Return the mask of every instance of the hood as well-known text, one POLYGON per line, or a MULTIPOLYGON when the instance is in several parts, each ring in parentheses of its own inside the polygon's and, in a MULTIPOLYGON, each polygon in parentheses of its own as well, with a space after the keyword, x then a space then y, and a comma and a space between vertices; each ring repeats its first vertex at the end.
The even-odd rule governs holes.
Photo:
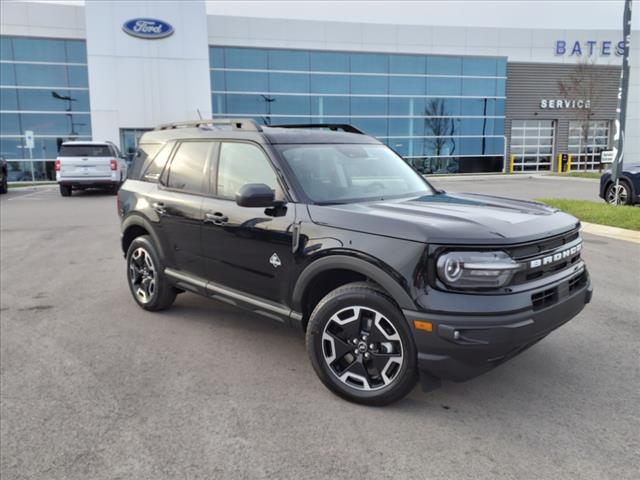
POLYGON ((576 228, 579 224, 576 218, 544 204, 476 194, 456 194, 441 193, 409 199, 388 200, 324 206, 309 205, 309 213, 313 222, 338 228, 420 242, 450 244, 508 244, 525 242, 559 234, 576 228))

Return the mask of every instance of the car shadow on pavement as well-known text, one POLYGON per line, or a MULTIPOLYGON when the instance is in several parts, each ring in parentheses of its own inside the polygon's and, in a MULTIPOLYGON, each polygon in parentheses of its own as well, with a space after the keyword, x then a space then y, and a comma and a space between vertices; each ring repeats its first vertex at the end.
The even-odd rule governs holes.
MULTIPOLYGON (((389 410, 414 415, 432 414, 435 407, 450 416, 462 411, 483 409, 484 415, 502 415, 515 414, 527 403, 527 408, 535 410, 537 405, 542 413, 549 403, 561 404, 564 397, 567 383, 571 383, 570 371, 563 370, 564 358, 554 345, 539 344, 503 365, 479 377, 463 383, 444 382, 441 388, 428 392, 423 392, 419 383, 408 397, 384 408, 389 410)), ((304 365, 306 373, 312 377, 311 387, 318 381, 317 391, 306 395, 333 395, 322 388, 311 367, 306 352, 304 334, 280 322, 231 306, 188 293, 180 295, 172 308, 166 312, 180 322, 195 322, 212 327, 212 335, 232 339, 236 348, 251 350, 268 363, 295 365, 304 365), (261 338, 256 347, 256 337, 261 338), (277 359, 273 358, 277 351, 277 359)), ((292 391, 306 386, 302 385, 297 387, 291 386, 292 391)), ((344 402, 336 396, 337 401, 344 402)))

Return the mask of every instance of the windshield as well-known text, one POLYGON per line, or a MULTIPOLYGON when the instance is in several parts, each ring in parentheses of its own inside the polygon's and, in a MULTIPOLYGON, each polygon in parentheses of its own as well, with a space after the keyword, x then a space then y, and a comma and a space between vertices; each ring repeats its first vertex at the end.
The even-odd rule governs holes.
POLYGON ((405 196, 433 194, 433 190, 425 180, 418 174, 400 157, 384 145, 354 144, 345 144, 333 145, 329 144, 305 145, 275 145, 288 164, 305 193, 315 203, 321 204, 336 203, 345 203, 405 196))

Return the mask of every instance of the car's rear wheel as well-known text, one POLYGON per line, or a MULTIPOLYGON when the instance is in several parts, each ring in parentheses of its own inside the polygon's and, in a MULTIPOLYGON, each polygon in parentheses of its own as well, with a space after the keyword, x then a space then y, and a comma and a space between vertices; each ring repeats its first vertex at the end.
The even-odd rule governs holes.
POLYGON ((151 237, 144 235, 134 239, 129 247, 127 254, 127 275, 129 287, 134 300, 144 309, 152 311, 159 311, 169 308, 175 300, 177 291, 166 279, 162 271, 162 266, 151 237))
POLYGON ((619 181, 617 188, 615 183, 611 183, 607 188, 605 197, 608 204, 619 204, 628 205, 632 203, 631 193, 630 188, 627 182, 623 181, 619 181), (617 192, 617 198, 615 197, 617 192))
POLYGON ((385 405, 403 398, 415 386, 417 379, 415 346, 407 323, 402 313, 387 295, 379 290, 358 283, 345 285, 331 292, 320 301, 311 315, 306 336, 307 349, 314 368, 321 381, 331 390, 342 397, 354 402, 370 405, 385 405))
POLYGON ((59 187, 61 196, 66 197, 68 197, 72 195, 72 187, 69 185, 60 185, 59 187))

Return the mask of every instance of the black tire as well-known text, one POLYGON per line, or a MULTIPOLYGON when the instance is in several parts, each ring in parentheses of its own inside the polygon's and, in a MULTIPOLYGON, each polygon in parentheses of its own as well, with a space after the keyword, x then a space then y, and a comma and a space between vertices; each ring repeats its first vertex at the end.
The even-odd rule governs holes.
POLYGON ((6 194, 8 191, 8 185, 6 181, 0 183, 0 194, 6 194))
POLYGON ((135 238, 129 246, 126 257, 127 265, 127 281, 131 294, 141 308, 151 311, 159 311, 167 309, 174 303, 178 291, 168 282, 163 272, 163 267, 154 244, 150 236, 144 235, 135 238), (148 255, 151 265, 147 261, 144 256, 140 259, 141 255, 148 255), (152 279, 148 280, 150 271, 152 279), (153 288, 149 288, 152 283, 153 288))
MULTIPOLYGON (((620 196, 624 198, 619 204, 625 205, 629 205, 633 204, 633 197, 631 188, 628 182, 624 180, 619 181, 620 192, 620 196)), ((615 183, 610 183, 606 190, 605 197, 605 201, 613 205, 615 196, 615 183)))
POLYGON ((59 187, 61 196, 66 197, 68 197, 72 195, 72 187, 69 185, 60 185, 59 187))
POLYGON ((120 184, 116 183, 108 187, 108 192, 112 194, 113 195, 117 195, 120 187, 120 184))
POLYGON ((388 295, 375 287, 358 282, 337 288, 324 297, 315 308, 311 315, 306 334, 306 345, 311 362, 316 373, 325 386, 341 397, 353 402, 367 405, 380 406, 389 404, 399 400, 408 394, 417 383, 418 377, 416 366, 416 348, 407 322, 402 313, 388 295), (389 353, 380 351, 383 344, 368 340, 380 337, 383 331, 366 320, 372 316, 383 319, 377 322, 382 323, 399 341, 385 342, 394 345, 395 354, 400 353, 400 364, 391 365, 389 353), (355 320, 347 320, 341 327, 335 320, 338 313, 352 316, 355 320), (353 369, 364 373, 362 386, 357 385, 358 376, 348 373, 353 369), (395 365, 395 371, 385 376, 393 377, 387 382, 383 374, 391 371, 395 365), (324 333, 331 333, 333 340, 323 339, 324 333), (384 365, 381 369, 374 368, 374 362, 384 365), (359 345, 353 344, 354 349, 351 353, 351 344, 355 339, 359 345), (342 370, 338 363, 348 365, 342 370), (359 332, 356 339, 353 334, 355 330, 359 332), (366 350, 359 350, 364 342, 366 350), (337 332, 333 330, 336 326, 341 330, 337 332), (341 380, 339 377, 353 377, 341 380), (362 307, 358 313, 356 307, 362 307), (368 354, 369 361, 364 358, 368 354), (388 363, 384 364, 385 357, 388 363))

